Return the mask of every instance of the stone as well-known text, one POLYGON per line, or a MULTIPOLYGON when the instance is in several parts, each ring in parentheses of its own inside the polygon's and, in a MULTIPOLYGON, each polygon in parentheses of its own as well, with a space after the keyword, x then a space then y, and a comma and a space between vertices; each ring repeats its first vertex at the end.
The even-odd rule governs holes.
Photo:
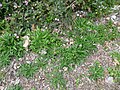
POLYGON ((107 77, 105 80, 105 82, 110 84, 114 84, 113 77, 107 77))
POLYGON ((67 67, 63 67, 63 70, 66 71, 69 69, 67 67))

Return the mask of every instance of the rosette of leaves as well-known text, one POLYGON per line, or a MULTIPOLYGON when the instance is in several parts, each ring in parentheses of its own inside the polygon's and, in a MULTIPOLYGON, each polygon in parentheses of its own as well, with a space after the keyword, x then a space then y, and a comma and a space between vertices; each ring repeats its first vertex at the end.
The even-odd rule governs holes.
POLYGON ((30 33, 31 37, 31 42, 30 49, 34 52, 40 54, 42 50, 45 50, 46 54, 44 55, 47 55, 51 57, 52 56, 59 53, 59 47, 60 49, 62 42, 61 44, 61 40, 56 36, 58 35, 53 34, 48 30, 43 31, 39 29, 38 29, 35 31, 30 33))
POLYGON ((17 58, 21 57, 24 53, 24 49, 22 45, 23 45, 22 39, 21 38, 17 38, 12 34, 7 32, 1 36, 0 39, 0 54, 1 52, 0 57, 0 64, 1 68, 3 66, 5 66, 9 64, 11 59, 13 58, 17 58))
POLYGON ((89 72, 90 74, 89 78, 93 80, 94 80, 98 81, 96 80, 101 79, 104 77, 104 69, 100 64, 99 62, 95 62, 94 65, 89 68, 89 72))

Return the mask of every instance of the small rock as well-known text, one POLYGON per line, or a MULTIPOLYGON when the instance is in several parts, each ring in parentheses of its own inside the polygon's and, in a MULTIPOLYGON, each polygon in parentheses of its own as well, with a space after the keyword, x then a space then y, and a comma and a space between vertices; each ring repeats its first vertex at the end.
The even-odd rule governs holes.
POLYGON ((18 77, 15 81, 15 85, 19 84, 20 80, 18 77))
POLYGON ((26 63, 31 64, 31 62, 30 61, 26 61, 26 63))
POLYGON ((110 17, 107 17, 106 20, 110 20, 110 17))
POLYGON ((63 70, 66 71, 69 69, 67 67, 63 67, 63 70))
POLYGON ((49 90, 51 90, 49 86, 48 89, 49 90))
POLYGON ((54 18, 56 19, 54 20, 59 22, 59 19, 58 18, 54 18))
POLYGON ((0 2, 0 7, 1 9, 2 5, 0 2))
POLYGON ((106 83, 113 84, 114 83, 113 78, 114 77, 107 77, 105 80, 106 83))
POLYGON ((118 32, 120 32, 120 27, 118 27, 118 32))
POLYGON ((79 17, 83 17, 83 15, 79 15, 79 17))
POLYGON ((77 12, 76 16, 80 16, 77 12))
POLYGON ((58 29, 54 29, 53 32, 55 33, 59 33, 61 31, 58 29))
POLYGON ((4 90, 4 87, 2 86, 0 86, 0 90, 4 90))
POLYGON ((120 26, 120 22, 118 22, 117 25, 120 26))
POLYGON ((71 37, 70 39, 70 44, 71 46, 74 42, 74 41, 71 37))
POLYGON ((23 46, 26 50, 27 51, 28 51, 28 47, 30 42, 30 40, 28 36, 24 36, 23 39, 24 39, 24 43, 23 46))
POLYGON ((69 42, 69 39, 67 38, 64 40, 67 42, 69 42))
POLYGON ((41 50, 41 54, 43 55, 47 54, 46 50, 41 50))
POLYGON ((112 21, 115 21, 116 17, 116 15, 112 15, 111 18, 112 21))
POLYGON ((19 61, 22 61, 22 58, 19 58, 19 61))
POLYGON ((17 67, 17 63, 15 63, 13 67, 15 70, 18 68, 20 67, 17 67))
POLYGON ((35 77, 35 82, 37 82, 38 81, 35 77))
POLYGON ((117 25, 118 22, 116 21, 112 22, 115 24, 113 25, 117 25))

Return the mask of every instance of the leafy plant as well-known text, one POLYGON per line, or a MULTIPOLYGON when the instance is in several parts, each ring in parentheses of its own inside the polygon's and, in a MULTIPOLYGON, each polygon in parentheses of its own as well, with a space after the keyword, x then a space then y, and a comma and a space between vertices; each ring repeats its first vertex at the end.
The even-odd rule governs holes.
POLYGON ((120 63, 120 53, 118 52, 115 52, 111 53, 111 54, 113 58, 113 59, 117 60, 118 63, 120 63))
POLYGON ((30 63, 32 64, 25 63, 27 64, 22 64, 20 68, 19 69, 19 74, 24 76, 25 77, 29 78, 33 76, 38 69, 40 67, 33 65, 35 64, 30 63))
POLYGON ((31 34, 31 43, 30 48, 32 51, 37 53, 41 53, 42 49, 43 50, 47 53, 45 55, 51 56, 50 55, 52 56, 55 55, 58 49, 61 45, 61 41, 55 34, 51 34, 50 31, 46 30, 45 31, 41 31, 40 29, 35 30, 37 31, 31 32, 30 36, 31 34))
POLYGON ((37 90, 34 86, 31 90, 37 90))
POLYGON ((13 57, 17 58, 21 57, 24 53, 24 49, 22 45, 23 45, 22 39, 20 38, 15 38, 17 37, 12 34, 7 32, 5 33, 2 35, 1 34, 0 41, 0 54, 1 52, 0 59, 0 66, 4 66, 5 64, 5 66, 9 64, 10 63, 10 59, 14 58, 13 57))
POLYGON ((8 90, 23 90, 22 86, 18 84, 17 85, 11 86, 6 89, 8 90))
POLYGON ((5 77, 5 73, 6 75, 5 71, 0 71, 0 81, 4 79, 5 77))
POLYGON ((48 61, 47 63, 48 59, 40 56, 41 57, 36 58, 35 61, 34 66, 38 67, 39 68, 45 68, 48 63, 48 61))
POLYGON ((104 24, 101 24, 95 25, 93 21, 94 20, 92 20, 85 18, 77 18, 74 23, 75 30, 75 34, 81 39, 85 42, 90 42, 88 43, 94 44, 98 43, 102 44, 106 41, 110 40, 114 40, 115 38, 119 37, 119 33, 117 29, 115 28, 117 27, 112 26, 112 22, 110 21, 107 23, 103 25, 104 24))
POLYGON ((12 56, 19 57, 23 54, 24 50, 23 45, 22 47, 23 43, 21 38, 15 38, 17 37, 12 34, 7 32, 5 34, 0 37, 0 46, 1 44, 0 48, 0 52, 4 52, 9 53, 9 56, 12 56))
POLYGON ((104 0, 76 0, 77 3, 75 4, 82 7, 77 8, 79 7, 76 8, 89 11, 89 13, 95 14, 95 16, 102 16, 109 13, 109 12, 112 6, 113 7, 115 3, 115 0, 109 0, 111 1, 106 0, 102 1, 104 0))
POLYGON ((115 66, 117 67, 112 67, 108 68, 108 69, 110 76, 112 76, 113 77, 115 82, 120 83, 120 65, 115 66))
POLYGON ((77 11, 81 10, 86 11, 91 13, 88 15, 93 15, 93 14, 98 16, 103 15, 110 11, 110 8, 114 5, 116 1, 114 0, 109 0, 111 1, 105 0, 73 0, 46 0, 42 1, 36 0, 37 1, 31 0, 27 0, 26 2, 23 0, 15 0, 7 1, 3 0, 1 1, 0 14, 1 14, 0 19, 3 20, 7 19, 7 21, 10 25, 10 27, 12 31, 17 33, 20 35, 25 35, 27 30, 32 30, 32 25, 38 26, 42 28, 44 28, 46 27, 50 29, 58 28, 62 30, 65 29, 70 29, 70 28, 72 25, 72 14, 76 11, 77 11), (58 21, 54 20, 57 19, 56 18, 60 20, 58 21), (74 8, 73 6, 74 4, 74 8))
POLYGON ((57 67, 55 67, 51 73, 47 74, 47 78, 48 77, 51 84, 51 88, 52 86, 56 89, 63 90, 65 90, 66 86, 65 87, 66 83, 66 82, 64 78, 63 79, 63 75, 62 72, 59 72, 59 68, 57 67))
POLYGON ((10 25, 5 21, 7 20, 0 20, 0 35, 5 33, 6 31, 9 32, 10 32, 10 25))
POLYGON ((64 48, 61 53, 62 54, 61 57, 60 64, 61 62, 61 67, 67 66, 68 68, 70 64, 74 64, 72 65, 76 64, 80 64, 84 62, 85 61, 85 57, 89 55, 89 54, 86 49, 83 49, 83 46, 78 45, 74 45, 69 48, 64 48))
POLYGON ((8 53, 1 53, 0 58, 0 70, 3 66, 4 67, 10 64, 10 60, 9 55, 8 53))
POLYGON ((110 76, 114 77, 115 82, 116 82, 120 83, 120 53, 116 52, 112 52, 114 53, 111 53, 112 57, 113 57, 114 61, 117 65, 114 67, 112 67, 108 68, 108 69, 110 76))
POLYGON ((33 77, 36 72, 41 68, 45 68, 48 62, 47 63, 48 60, 40 56, 41 57, 36 58, 34 62, 22 64, 19 69, 18 72, 18 74, 23 76, 27 78, 29 78, 33 77))
POLYGON ((104 77, 104 70, 102 66, 101 66, 99 62, 95 62, 94 65, 89 68, 89 72, 90 74, 89 78, 95 80, 96 80, 100 79, 104 77))
POLYGON ((99 43, 102 44, 106 41, 112 40, 118 37, 119 37, 119 35, 118 30, 114 27, 112 25, 111 21, 110 21, 104 25, 103 24, 95 25, 93 21, 87 18, 77 18, 74 22, 74 31, 73 31, 67 34, 71 35, 70 36, 70 37, 74 38, 75 42, 74 43, 71 47, 67 48, 65 48, 61 49, 61 64, 62 68, 64 66, 69 66, 70 63, 75 64, 79 63, 80 65, 80 63, 85 61, 85 58, 89 55, 94 51, 96 51, 96 47, 95 45, 99 43))

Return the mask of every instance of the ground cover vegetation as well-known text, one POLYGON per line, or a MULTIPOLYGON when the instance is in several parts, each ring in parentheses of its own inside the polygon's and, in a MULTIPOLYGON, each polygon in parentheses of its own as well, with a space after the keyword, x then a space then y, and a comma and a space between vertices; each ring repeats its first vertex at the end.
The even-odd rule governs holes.
MULTIPOLYGON (((95 24, 95 20, 104 16, 112 12, 111 9, 115 4, 119 4, 118 0, 41 0, 43 1, 35 0, 2 0, 0 3, 0 70, 9 66, 13 59, 19 60, 19 58, 22 58, 25 54, 30 52, 34 53, 38 55, 34 62, 21 64, 20 68, 18 70, 18 76, 22 76, 28 78, 32 78, 37 71, 41 68, 45 69, 50 61, 53 65, 53 71, 50 73, 46 73, 48 80, 51 84, 51 87, 58 88, 59 86, 61 90, 65 89, 66 82, 63 77, 63 71, 59 72, 61 70, 65 67, 71 70, 76 65, 80 65, 85 62, 87 57, 93 53, 97 51, 97 44, 103 45, 105 41, 109 41, 114 40, 120 37, 120 35, 116 27, 110 19, 106 24, 95 24), (27 51, 23 46, 24 42, 23 36, 28 36, 30 40, 27 51), (77 16, 75 12, 80 11, 86 12, 86 14, 82 16, 77 16), (73 40, 67 44, 65 40, 67 39, 66 38, 73 40), (57 66, 54 67, 54 63, 57 63, 57 66), (61 32, 56 32, 53 30, 58 30, 61 32)), ((90 76, 87 76, 91 79, 96 80, 104 77, 104 70, 102 66, 101 66, 99 62, 95 62, 94 66, 89 69, 90 76)), ((120 64, 119 66, 120 60, 119 53, 115 52, 110 55, 118 61, 117 67, 110 67, 108 70, 110 75, 114 77, 116 82, 119 82, 120 78, 120 72, 119 74, 120 64)), ((22 90, 21 85, 9 86, 7 90, 22 90)), ((0 71, 0 80, 4 79, 4 72, 0 71)), ((34 88, 31 90, 35 90, 34 88)))

